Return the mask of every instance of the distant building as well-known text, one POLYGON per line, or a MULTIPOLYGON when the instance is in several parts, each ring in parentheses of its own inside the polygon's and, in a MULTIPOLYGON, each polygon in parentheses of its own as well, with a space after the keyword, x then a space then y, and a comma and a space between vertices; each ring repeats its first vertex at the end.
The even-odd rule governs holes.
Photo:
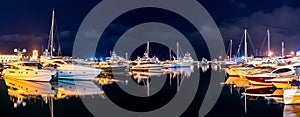
POLYGON ((32 55, 30 59, 30 60, 34 61, 38 61, 38 57, 39 59, 38 54, 38 50, 33 50, 32 55))
POLYGON ((0 53, 0 62, 5 63, 14 61, 18 61, 20 58, 20 56, 14 55, 1 55, 0 53))

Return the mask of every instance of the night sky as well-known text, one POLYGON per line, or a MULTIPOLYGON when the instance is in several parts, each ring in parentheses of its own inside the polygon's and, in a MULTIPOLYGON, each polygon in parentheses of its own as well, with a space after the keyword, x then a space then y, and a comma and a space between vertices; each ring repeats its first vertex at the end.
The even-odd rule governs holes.
MULTIPOLYGON (((256 49, 266 51, 268 42, 262 43, 266 37, 266 30, 271 29, 271 49, 279 54, 281 51, 281 41, 285 41, 286 53, 297 50, 300 46, 300 0, 199 0, 200 3, 206 8, 217 24, 223 37, 226 50, 229 43, 229 39, 233 39, 234 44, 234 53, 236 52, 239 44, 243 36, 243 29, 247 28, 248 32, 253 44, 248 44, 251 53, 256 49)), ((14 48, 26 48, 29 52, 33 49, 45 49, 47 45, 51 21, 51 11, 55 7, 58 34, 60 39, 62 50, 62 54, 70 56, 72 52, 72 48, 76 33, 82 21, 91 9, 102 0, 17 0, 6 0, 1 2, 0 7, 0 12, 1 16, 0 21, 0 53, 5 54, 12 54, 14 48)), ((102 50, 95 55, 99 56, 106 56, 110 51, 102 50)), ((121 30, 125 24, 119 25, 117 24, 113 30, 121 30)), ((107 46, 111 46, 113 42, 107 41, 107 46)))

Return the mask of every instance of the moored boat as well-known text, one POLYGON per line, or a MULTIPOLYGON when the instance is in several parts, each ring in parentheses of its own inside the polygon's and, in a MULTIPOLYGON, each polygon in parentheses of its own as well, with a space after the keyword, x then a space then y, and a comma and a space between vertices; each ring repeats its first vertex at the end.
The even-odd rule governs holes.
POLYGON ((289 67, 280 67, 268 73, 257 74, 249 75, 243 75, 243 77, 247 78, 249 80, 259 82, 266 82, 266 80, 280 77, 291 77, 293 76, 295 72, 293 68, 289 67))
POLYGON ((11 78, 23 80, 36 81, 41 81, 48 82, 56 79, 57 77, 57 72, 53 70, 49 70, 43 69, 42 65, 41 64, 37 62, 25 61, 19 61, 21 62, 16 62, 9 65, 10 67, 7 69, 5 69, 4 77, 7 78, 11 78))
POLYGON ((45 67, 52 70, 56 70, 57 71, 57 75, 58 79, 75 80, 91 80, 97 76, 101 71, 100 69, 92 68, 94 67, 85 66, 81 65, 69 64, 64 61, 60 59, 54 59, 52 60, 48 60, 42 65, 45 67))

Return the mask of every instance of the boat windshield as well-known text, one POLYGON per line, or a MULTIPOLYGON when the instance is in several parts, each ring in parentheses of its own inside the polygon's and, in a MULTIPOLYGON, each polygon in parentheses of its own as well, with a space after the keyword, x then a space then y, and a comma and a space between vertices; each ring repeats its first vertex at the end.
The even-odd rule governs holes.
POLYGON ((69 64, 80 64, 78 62, 70 60, 65 60, 64 62, 68 63, 69 64))
POLYGON ((145 65, 150 64, 152 63, 140 63, 140 65, 145 65))
POLYGON ((267 68, 269 69, 265 68, 267 69, 267 73, 270 73, 276 69, 277 68, 267 68))
POLYGON ((23 63, 22 66, 33 67, 37 67, 38 69, 42 69, 42 64, 38 63, 23 63))
POLYGON ((252 68, 256 67, 252 64, 244 64, 240 67, 254 67, 252 68))
POLYGON ((293 70, 289 69, 290 68, 281 68, 283 69, 278 69, 272 72, 272 73, 276 74, 288 72, 293 70))
POLYGON ((53 63, 58 64, 64 65, 66 63, 62 61, 53 61, 53 63))
POLYGON ((23 63, 23 66, 28 66, 32 67, 41 66, 41 64, 39 63, 23 63))
POLYGON ((139 63, 134 62, 132 63, 129 64, 131 65, 137 65, 139 63))

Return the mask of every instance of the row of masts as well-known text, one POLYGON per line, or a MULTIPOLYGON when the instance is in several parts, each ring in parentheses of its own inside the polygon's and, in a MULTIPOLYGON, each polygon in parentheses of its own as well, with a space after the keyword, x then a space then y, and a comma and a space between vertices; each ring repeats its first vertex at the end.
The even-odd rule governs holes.
MULTIPOLYGON (((180 54, 180 49, 179 42, 176 42, 176 55, 177 57, 176 58, 177 60, 180 59, 180 55, 179 52, 180 54)), ((146 56, 149 57, 150 55, 149 56, 150 48, 150 43, 151 42, 147 41, 146 52, 146 56)), ((172 60, 172 50, 169 46, 169 60, 172 60)))
MULTIPOLYGON (((50 57, 54 56, 53 52, 54 52, 55 48, 54 50, 54 35, 55 31, 54 33, 55 25, 55 13, 54 8, 52 12, 52 16, 51 27, 50 32, 48 45, 48 49, 50 52, 50 57)), ((248 35, 247 33, 247 29, 245 29, 244 32, 244 56, 247 60, 248 54, 248 50, 247 35, 248 35)), ((267 33, 267 37, 268 41, 266 42, 268 42, 267 47, 267 53, 269 57, 272 53, 271 52, 270 35, 270 31, 268 28, 267 33)), ((230 48, 229 59, 233 58, 232 57, 232 48, 233 44, 231 39, 230 41, 230 48)), ((282 51, 281 53, 283 57, 284 55, 284 42, 282 42, 282 51)), ((58 45, 58 55, 59 57, 61 53, 60 46, 61 45, 58 45)), ((147 51, 146 52, 149 57, 149 44, 147 44, 147 49, 146 49, 147 51)), ((179 55, 179 50, 178 46, 179 46, 177 42, 177 51, 176 55, 179 55)), ((171 55, 170 58, 171 60, 171 55)))
MULTIPOLYGON (((248 54, 248 48, 247 37, 248 33, 246 28, 244 31, 244 56, 247 60, 248 54)), ((274 53, 271 52, 271 46, 270 41, 271 43, 270 39, 271 40, 270 30, 268 28, 267 33, 267 55, 270 56, 274 53)), ((231 38, 229 46, 230 51, 229 49, 229 58, 230 60, 232 59, 232 55, 233 43, 231 38)), ((285 56, 285 52, 283 51, 285 51, 284 42, 282 41, 281 55, 284 56, 285 56)))

